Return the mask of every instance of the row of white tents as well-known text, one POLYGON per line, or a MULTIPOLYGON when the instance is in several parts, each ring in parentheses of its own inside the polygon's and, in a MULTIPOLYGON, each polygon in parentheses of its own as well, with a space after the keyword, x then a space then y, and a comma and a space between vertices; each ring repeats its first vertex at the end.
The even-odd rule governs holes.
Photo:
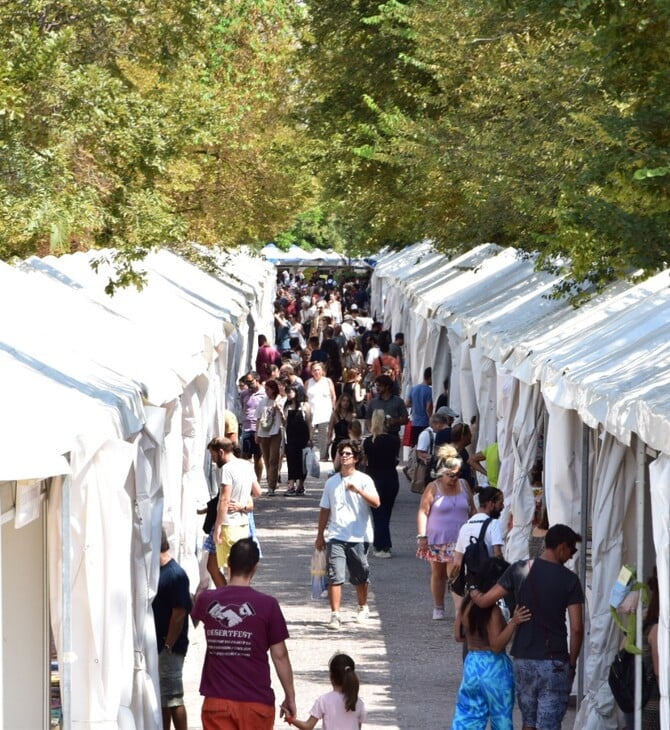
POLYGON ((49 725, 51 641, 56 645, 65 728, 153 729, 161 726, 151 602, 157 585, 161 520, 168 528, 174 552, 196 587, 201 576, 195 550, 202 537, 196 506, 209 498, 206 443, 219 432, 224 408, 232 405, 239 375, 251 365, 256 332, 273 332, 272 312, 276 267, 253 255, 219 256, 212 274, 167 251, 151 253, 143 264, 148 276, 143 290, 121 289, 112 298, 103 292, 111 274, 112 252, 97 252, 95 258, 107 259, 94 272, 90 253, 28 260, 15 268, 0 262, 0 370, 2 386, 2 417, 0 421, 0 582, 2 641, 0 648, 0 726, 14 730, 45 727, 49 725))
MULTIPOLYGON (((514 517, 507 544, 507 560, 526 558, 535 502, 529 473, 539 456, 543 459, 543 483, 550 523, 564 522, 583 534, 590 532, 592 569, 587 584, 588 633, 580 675, 581 704, 574 728, 600 730, 618 728, 613 699, 607 684, 607 672, 621 641, 609 612, 609 594, 623 563, 636 565, 640 576, 650 575, 653 564, 657 565, 661 600, 659 638, 662 727, 670 727, 670 270, 637 284, 617 283, 579 308, 552 296, 558 278, 534 270, 534 260, 513 250, 485 244, 457 258, 447 258, 426 242, 380 257, 372 278, 372 311, 392 332, 405 332, 407 367, 412 383, 420 382, 424 368, 432 365, 434 389, 450 378, 450 404, 466 422, 478 417, 478 449, 497 441, 501 455, 499 484, 506 494, 506 508, 514 517)), ((583 550, 579 570, 586 578, 586 554, 583 550)))
POLYGON ((332 249, 324 250, 318 248, 307 250, 293 244, 285 251, 271 242, 261 249, 260 253, 270 262, 275 264, 279 267, 285 267, 294 269, 301 268, 329 268, 336 269, 346 267, 358 269, 371 269, 371 259, 350 258, 332 249))

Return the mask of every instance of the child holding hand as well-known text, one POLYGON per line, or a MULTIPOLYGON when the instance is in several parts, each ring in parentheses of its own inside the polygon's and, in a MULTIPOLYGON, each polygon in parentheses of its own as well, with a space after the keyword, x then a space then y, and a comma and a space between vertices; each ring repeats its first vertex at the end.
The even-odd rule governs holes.
POLYGON ((321 718, 323 730, 360 730, 366 717, 364 702, 358 697, 359 681, 355 671, 355 665, 353 659, 345 654, 336 654, 330 661, 329 665, 330 679, 333 690, 319 697, 311 707, 309 720, 302 721, 290 716, 286 718, 288 724, 302 730, 312 730, 321 718))

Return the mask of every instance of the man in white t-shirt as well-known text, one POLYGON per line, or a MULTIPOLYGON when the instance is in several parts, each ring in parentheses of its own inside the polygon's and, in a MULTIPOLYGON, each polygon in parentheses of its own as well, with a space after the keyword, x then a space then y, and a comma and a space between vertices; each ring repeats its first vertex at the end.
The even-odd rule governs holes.
POLYGON ((326 548, 329 580, 328 590, 331 609, 331 616, 328 628, 337 631, 341 626, 340 611, 342 588, 345 577, 345 568, 348 568, 350 583, 355 586, 358 602, 357 622, 363 622, 370 616, 367 601, 369 577, 369 568, 367 558, 368 549, 373 540, 373 526, 370 508, 377 508, 380 504, 380 498, 371 477, 355 469, 360 457, 360 446, 353 441, 343 440, 337 446, 341 466, 340 471, 329 478, 324 486, 321 501, 317 537, 314 545, 319 552, 326 548), (323 534, 328 527, 328 542, 323 534))
POLYGON ((234 444, 228 438, 216 437, 208 445, 212 460, 220 470, 220 493, 216 521, 212 532, 219 567, 227 566, 230 549, 237 540, 249 537, 249 512, 253 510, 252 490, 257 493, 261 492, 253 467, 249 461, 233 456, 234 444))
POLYGON ((491 518, 485 533, 484 538, 490 557, 502 557, 502 546, 504 542, 502 537, 498 520, 502 512, 504 504, 504 497, 502 491, 493 487, 486 487, 479 492, 479 511, 462 525, 459 531, 454 554, 454 560, 450 569, 450 578, 454 579, 459 573, 465 551, 470 542, 471 537, 478 538, 482 527, 482 523, 491 518))

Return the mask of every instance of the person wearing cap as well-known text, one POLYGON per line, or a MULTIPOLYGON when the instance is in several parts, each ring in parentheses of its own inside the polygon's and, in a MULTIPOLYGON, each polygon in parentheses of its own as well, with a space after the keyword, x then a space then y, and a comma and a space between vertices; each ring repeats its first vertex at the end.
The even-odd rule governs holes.
POLYGON ((469 591, 473 602, 480 607, 488 607, 512 593, 517 604, 527 607, 531 613, 531 620, 519 626, 513 640, 511 654, 513 658, 517 697, 522 716, 524 729, 559 730, 568 705, 568 701, 584 636, 584 593, 578 576, 564 565, 576 555, 582 537, 567 525, 557 524, 549 528, 545 537, 545 549, 538 559, 517 561, 508 568, 495 586, 484 594, 474 587, 469 591), (569 640, 565 617, 567 613, 570 625, 569 640))
POLYGON ((435 413, 440 415, 445 419, 446 427, 440 431, 436 438, 436 446, 440 446, 444 444, 448 444, 452 443, 452 426, 455 419, 460 417, 458 413, 448 406, 444 405, 439 407, 435 410, 435 413))

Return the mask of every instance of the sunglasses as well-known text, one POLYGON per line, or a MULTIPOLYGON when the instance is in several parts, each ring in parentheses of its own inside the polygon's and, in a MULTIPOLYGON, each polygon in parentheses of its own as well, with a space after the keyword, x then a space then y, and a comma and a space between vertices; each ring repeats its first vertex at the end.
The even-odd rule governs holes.
POLYGON ((340 451, 340 456, 352 456, 353 458, 353 452, 349 451, 342 451, 341 453, 340 451))

